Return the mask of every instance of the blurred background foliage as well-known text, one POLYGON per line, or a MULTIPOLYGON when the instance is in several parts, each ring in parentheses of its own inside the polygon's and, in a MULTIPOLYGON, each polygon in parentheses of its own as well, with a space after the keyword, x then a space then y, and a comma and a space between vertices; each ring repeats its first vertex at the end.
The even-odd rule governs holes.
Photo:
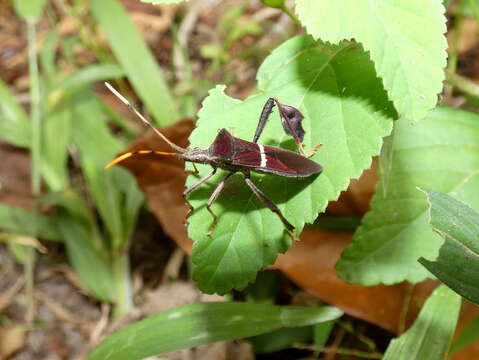
MULTIPOLYGON (((148 275, 139 280, 145 257, 150 255, 149 263, 159 261, 147 249, 132 254, 132 241, 158 235, 162 240, 168 238, 147 214, 142 193, 131 173, 118 166, 107 171, 102 168, 144 130, 104 89, 102 82, 109 81, 150 116, 156 126, 163 127, 194 116, 207 91, 219 82, 226 84, 228 93, 241 98, 254 91, 256 70, 264 58, 283 41, 301 32, 298 21, 282 1, 192 1, 182 5, 152 5, 133 0, 8 0, 0 2, 0 140, 2 190, 0 194, 0 242, 7 244, 3 249, 1 264, 16 263, 18 281, 7 282, 0 303, 0 312, 11 304, 13 297, 21 293, 20 302, 25 310, 25 326, 11 327, 14 318, 0 313, 0 325, 13 330, 7 333, 14 339, 24 339, 25 330, 43 330, 51 328, 36 310, 35 270, 45 265, 64 266, 67 262, 75 271, 61 270, 88 299, 103 303, 102 311, 94 304, 93 321, 88 325, 81 320, 82 312, 66 314, 53 305, 55 315, 63 321, 73 323, 92 337, 70 346, 76 357, 84 355, 86 344, 95 344, 104 331, 110 303, 114 317, 120 318, 131 311, 143 282, 157 285, 159 276, 148 275)), ((479 2, 472 0, 444 1, 448 6, 450 57, 443 102, 477 111, 479 90, 470 80, 479 80, 478 24, 479 20, 479 2)), ((319 324, 283 329, 255 337, 252 342, 256 354, 268 353, 291 347, 293 343, 313 341, 317 347, 306 349, 296 346, 297 354, 311 353, 324 345, 332 331, 333 322, 329 321, 319 324)), ((279 289, 287 281, 275 272, 259 275, 257 282, 237 297, 256 303, 293 302, 290 295, 298 290, 290 283, 279 289)), ((353 346, 361 344, 363 352, 351 353, 343 350, 344 356, 368 356, 375 359, 389 337, 375 328, 365 335, 363 326, 353 330, 350 320, 344 320, 334 334, 339 342, 348 334, 354 334, 353 346)), ((150 270, 164 273, 162 282, 168 284, 168 274, 189 273, 189 264, 184 265, 178 251, 164 242, 170 266, 176 267, 176 272, 167 268, 165 259, 150 270)), ((51 305, 62 301, 69 293, 57 294, 53 289, 43 300, 51 305)), ((351 216, 339 229, 357 228, 358 216, 351 216)), ((0 356, 7 356, 19 349, 13 339, 0 356)), ((202 296, 188 287, 189 295, 197 302, 202 296)), ((11 267, 5 266, 0 275, 4 276, 11 267)), ((472 321, 468 334, 477 330, 472 321)))

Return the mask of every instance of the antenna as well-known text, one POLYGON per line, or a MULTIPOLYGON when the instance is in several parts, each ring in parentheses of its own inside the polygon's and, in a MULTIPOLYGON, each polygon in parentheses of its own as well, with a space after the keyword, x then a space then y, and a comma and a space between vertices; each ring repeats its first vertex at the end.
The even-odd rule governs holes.
POLYGON ((174 149, 180 153, 185 153, 187 150, 173 143, 167 138, 146 119, 132 104, 109 83, 105 81, 105 86, 118 98, 136 115, 142 120, 142 122, 155 131, 156 134, 158 135, 167 143, 174 149))

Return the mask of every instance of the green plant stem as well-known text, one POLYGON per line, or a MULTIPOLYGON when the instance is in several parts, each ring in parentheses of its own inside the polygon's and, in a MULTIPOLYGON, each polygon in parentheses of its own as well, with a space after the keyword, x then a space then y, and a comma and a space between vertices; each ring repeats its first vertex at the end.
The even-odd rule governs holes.
POLYGON ((479 98, 479 85, 470 80, 469 79, 455 73, 446 70, 446 81, 450 84, 457 88, 461 91, 469 95, 479 98))
POLYGON ((26 319, 28 324, 32 324, 34 320, 35 316, 35 310, 34 287, 34 276, 35 262, 36 258, 34 249, 30 249, 30 255, 27 261, 24 266, 25 278, 26 279, 25 286, 27 305, 26 319))
POLYGON ((31 121, 32 134, 31 143, 32 165, 31 185, 33 194, 37 196, 40 192, 41 182, 40 164, 41 154, 41 139, 40 104, 40 84, 36 51, 36 34, 35 21, 30 19, 27 22, 28 54, 29 62, 30 91, 31 121))
POLYGON ((127 250, 124 250, 119 253, 114 254, 112 262, 113 274, 115 283, 116 295, 116 301, 113 313, 114 318, 120 318, 132 310, 133 306, 132 301, 132 295, 129 260, 129 254, 127 250))

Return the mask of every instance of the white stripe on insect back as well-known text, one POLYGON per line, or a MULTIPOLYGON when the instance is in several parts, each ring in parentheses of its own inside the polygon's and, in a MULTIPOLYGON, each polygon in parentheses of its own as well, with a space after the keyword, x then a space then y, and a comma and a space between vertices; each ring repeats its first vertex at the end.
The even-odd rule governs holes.
POLYGON ((266 155, 264 151, 264 146, 262 144, 258 144, 259 150, 260 148, 260 152, 261 160, 260 167, 266 167, 267 161, 266 155))

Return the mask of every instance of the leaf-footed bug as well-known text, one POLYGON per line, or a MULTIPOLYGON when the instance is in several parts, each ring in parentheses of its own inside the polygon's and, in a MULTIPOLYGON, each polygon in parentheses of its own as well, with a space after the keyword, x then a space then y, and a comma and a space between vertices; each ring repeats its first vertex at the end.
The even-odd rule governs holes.
POLYGON ((277 215, 290 235, 294 239, 294 226, 285 218, 280 210, 251 180, 250 171, 286 177, 299 178, 307 177, 321 173, 323 169, 320 165, 306 157, 291 151, 276 147, 259 144, 257 143, 275 103, 279 110, 285 132, 293 137, 301 153, 305 154, 301 144, 304 134, 301 124, 303 116, 296 108, 282 104, 275 98, 269 98, 264 107, 252 142, 237 138, 230 134, 225 128, 221 129, 212 144, 206 149, 197 148, 187 149, 180 147, 169 140, 117 91, 110 84, 105 83, 108 89, 116 96, 146 124, 154 130, 175 152, 163 152, 152 150, 141 150, 120 155, 105 166, 106 169, 133 156, 151 154, 174 156, 189 162, 210 165, 214 170, 184 190, 183 195, 189 208, 188 217, 194 209, 187 199, 187 196, 209 180, 219 168, 229 172, 218 184, 208 200, 206 208, 213 218, 209 229, 208 236, 212 234, 217 221, 217 217, 210 208, 222 191, 228 178, 236 172, 241 172, 248 186, 261 202, 277 215))

